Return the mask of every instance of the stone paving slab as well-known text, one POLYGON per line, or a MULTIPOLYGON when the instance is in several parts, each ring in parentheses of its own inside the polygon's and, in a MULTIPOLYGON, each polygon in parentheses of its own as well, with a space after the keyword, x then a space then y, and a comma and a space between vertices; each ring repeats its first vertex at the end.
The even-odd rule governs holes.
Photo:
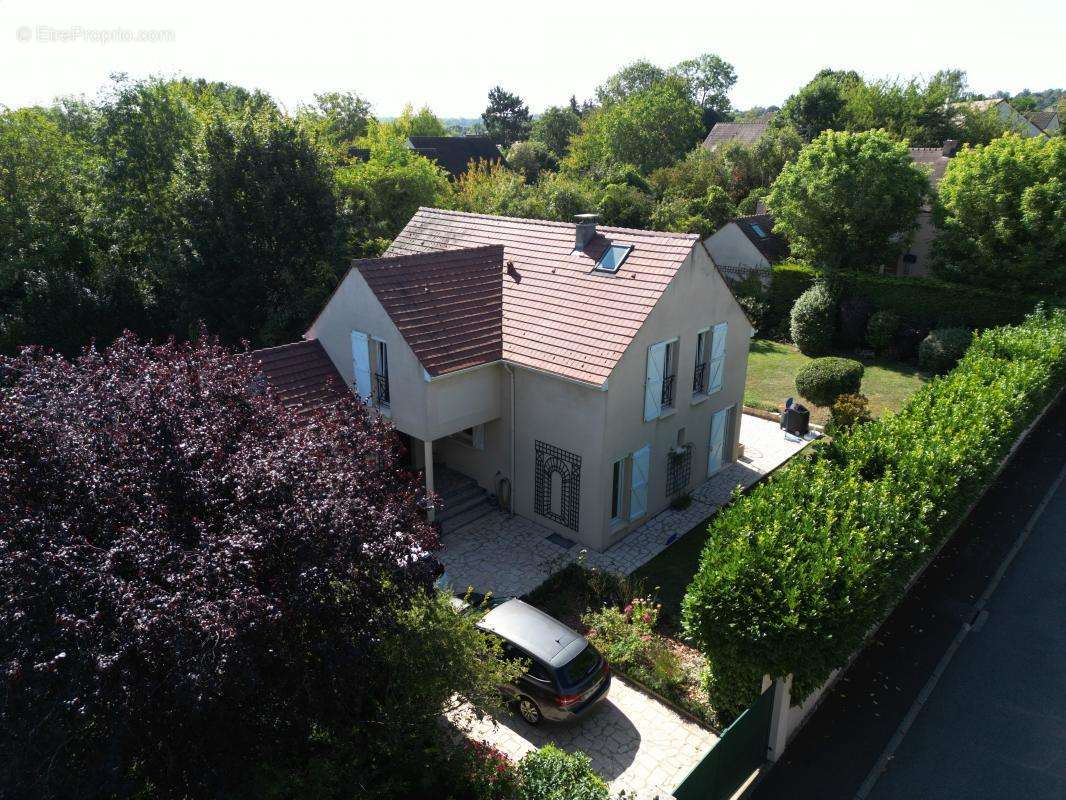
POLYGON ((745 448, 743 459, 728 466, 692 491, 692 503, 684 510, 665 509, 603 553, 574 545, 567 549, 547 540, 553 531, 528 519, 499 512, 489 514, 445 536, 443 550, 437 555, 445 566, 451 586, 459 591, 470 585, 480 592, 491 591, 500 596, 524 595, 553 574, 583 554, 587 564, 607 570, 626 573, 633 572, 728 501, 737 486, 747 487, 794 455, 809 442, 804 440, 788 440, 776 422, 745 414, 742 418, 740 439, 745 448))
POLYGON ((447 714, 448 719, 464 736, 492 744, 514 760, 549 743, 568 751, 582 751, 591 758, 593 768, 610 784, 613 794, 625 789, 641 800, 666 799, 688 772, 718 740, 716 736, 615 675, 607 698, 584 717, 572 723, 544 723, 534 728, 516 715, 505 715, 498 719, 479 714, 467 703, 447 714))

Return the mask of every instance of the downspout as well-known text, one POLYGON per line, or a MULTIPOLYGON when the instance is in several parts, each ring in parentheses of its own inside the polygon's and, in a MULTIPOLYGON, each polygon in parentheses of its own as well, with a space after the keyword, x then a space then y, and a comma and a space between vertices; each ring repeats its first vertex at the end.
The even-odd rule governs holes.
POLYGON ((510 493, 510 501, 508 505, 509 517, 513 517, 514 513, 517 482, 515 472, 516 465, 515 444, 516 437, 515 400, 515 375, 514 366, 505 363, 505 368, 508 372, 510 377, 510 477, 511 482, 510 493))

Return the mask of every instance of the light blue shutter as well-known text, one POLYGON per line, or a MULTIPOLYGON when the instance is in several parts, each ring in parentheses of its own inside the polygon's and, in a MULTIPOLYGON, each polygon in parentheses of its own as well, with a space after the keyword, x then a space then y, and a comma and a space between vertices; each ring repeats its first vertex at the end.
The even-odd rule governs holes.
POLYGON ((707 472, 709 477, 722 468, 724 456, 724 439, 727 415, 730 409, 726 408, 715 413, 712 417, 710 431, 707 472))
POLYGON ((651 346, 648 351, 644 406, 644 421, 656 419, 660 416, 667 344, 662 342, 651 346))
POLYGON ((723 381, 728 333, 728 323, 721 323, 714 326, 709 365, 709 374, 707 394, 711 394, 721 389, 723 381))
POLYGON ((647 510, 647 502, 650 460, 650 446, 646 446, 632 454, 632 460, 629 519, 634 520, 644 515, 647 510))
POLYGON ((357 393, 368 405, 371 397, 371 380, 369 342, 367 334, 352 330, 351 337, 354 382, 357 393))
POLYGON ((473 427, 472 440, 472 444, 475 449, 484 450, 485 446, 484 437, 484 424, 473 427))

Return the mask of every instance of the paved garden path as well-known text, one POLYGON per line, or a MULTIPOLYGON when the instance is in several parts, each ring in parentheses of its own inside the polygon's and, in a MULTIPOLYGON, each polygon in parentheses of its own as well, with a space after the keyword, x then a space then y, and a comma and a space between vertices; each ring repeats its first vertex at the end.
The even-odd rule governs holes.
POLYGON ((613 681, 607 698, 586 716, 571 723, 546 723, 534 728, 517 716, 481 717, 467 704, 448 714, 448 719, 468 738, 488 742, 516 760, 531 751, 552 742, 566 751, 581 751, 588 755, 596 772, 609 782, 614 794, 623 789, 635 793, 639 800, 666 799, 681 780, 717 740, 716 736, 616 676, 613 681))
POLYGON ((740 440, 745 446, 744 459, 730 465, 692 491, 692 503, 684 510, 665 509, 603 553, 587 550, 579 545, 561 546, 548 539, 552 531, 530 520, 500 512, 489 514, 445 536, 443 550, 437 555, 445 566, 452 587, 460 590, 468 586, 482 592, 492 591, 498 596, 518 596, 530 591, 551 575, 582 555, 588 565, 628 574, 639 568, 729 500, 735 487, 750 485, 794 455, 809 442, 788 440, 776 422, 745 414, 742 418, 740 440))

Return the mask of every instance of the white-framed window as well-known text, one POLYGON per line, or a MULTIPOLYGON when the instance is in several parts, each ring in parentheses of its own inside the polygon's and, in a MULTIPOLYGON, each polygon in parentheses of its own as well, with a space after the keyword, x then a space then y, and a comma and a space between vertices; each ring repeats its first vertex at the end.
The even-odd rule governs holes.
POLYGON ((450 435, 450 438, 466 446, 474 449, 483 450, 485 446, 484 437, 484 425, 479 425, 467 428, 450 435))
POLYGON ((673 409, 677 367, 677 357, 679 340, 676 338, 651 345, 648 350, 645 388, 644 421, 650 421, 662 416, 664 409, 673 409))

